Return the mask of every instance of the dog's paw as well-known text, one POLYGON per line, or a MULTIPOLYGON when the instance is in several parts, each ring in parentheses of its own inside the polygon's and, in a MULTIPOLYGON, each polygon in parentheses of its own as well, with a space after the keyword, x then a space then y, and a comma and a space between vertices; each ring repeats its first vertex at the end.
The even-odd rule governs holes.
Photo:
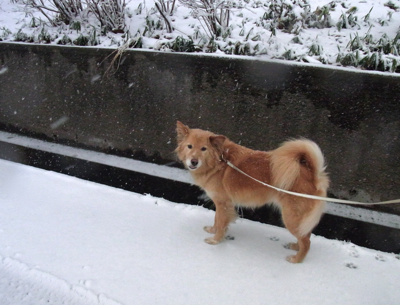
POLYGON ((219 243, 220 242, 216 240, 212 237, 208 238, 207 239, 206 237, 205 242, 211 245, 215 245, 219 243))
POLYGON ((216 232, 215 228, 211 226, 206 226, 202 229, 205 229, 203 230, 211 234, 215 234, 216 232))
POLYGON ((285 248, 290 250, 299 251, 299 245, 296 243, 288 243, 284 245, 284 249, 285 248))
POLYGON ((289 255, 291 256, 287 256, 286 259, 288 262, 293 263, 301 263, 298 261, 297 260, 295 255, 289 255))

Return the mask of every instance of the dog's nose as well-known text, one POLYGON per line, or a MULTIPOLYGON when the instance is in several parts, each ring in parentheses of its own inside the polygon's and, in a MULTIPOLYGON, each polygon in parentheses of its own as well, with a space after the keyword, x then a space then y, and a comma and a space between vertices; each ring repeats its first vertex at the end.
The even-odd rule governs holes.
POLYGON ((192 159, 191 162, 192 167, 193 166, 197 166, 198 164, 198 160, 196 159, 192 159))

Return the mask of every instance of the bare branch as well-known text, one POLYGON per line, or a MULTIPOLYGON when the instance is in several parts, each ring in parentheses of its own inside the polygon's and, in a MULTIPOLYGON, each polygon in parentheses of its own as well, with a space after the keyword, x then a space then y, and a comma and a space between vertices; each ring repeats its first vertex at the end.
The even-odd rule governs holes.
POLYGON ((160 6, 160 4, 156 2, 155 4, 157 9, 161 15, 165 22, 167 28, 167 32, 170 33, 172 33, 172 26, 169 19, 166 15, 165 9, 165 4, 163 3, 162 2, 160 6), (163 8, 162 10, 161 5, 164 5, 164 10, 163 8))
POLYGON ((126 0, 86 0, 87 5, 90 10, 96 17, 105 31, 111 31, 115 33, 124 33, 126 28, 125 18, 126 0))
POLYGON ((47 6, 43 0, 23 0, 23 3, 32 8, 39 10, 49 21, 53 26, 57 26, 57 19, 67 24, 68 24, 72 21, 82 13, 84 9, 82 5, 81 0, 49 0, 47 6), (57 14, 56 18, 51 18, 47 13, 49 12, 57 14))

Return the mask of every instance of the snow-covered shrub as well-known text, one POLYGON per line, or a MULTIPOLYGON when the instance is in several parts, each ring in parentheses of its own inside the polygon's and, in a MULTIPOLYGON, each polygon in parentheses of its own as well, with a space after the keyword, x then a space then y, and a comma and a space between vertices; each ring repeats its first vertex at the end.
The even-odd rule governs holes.
POLYGON ((350 33, 350 40, 347 46, 351 51, 360 50, 365 50, 366 46, 362 39, 359 37, 358 33, 356 33, 354 39, 350 33))
POLYGON ((311 7, 308 0, 270 0, 267 4, 267 9, 262 18, 261 23, 263 27, 271 31, 273 35, 276 35, 276 31, 277 29, 288 33, 299 34, 302 29, 311 28, 328 28, 334 25, 330 13, 335 10, 337 2, 333 1, 321 7, 317 7, 315 11, 311 11, 311 7), (268 21, 268 23, 262 22, 264 21, 268 21))
POLYGON ((245 43, 238 41, 234 42, 229 42, 225 48, 222 50, 226 53, 224 54, 241 55, 255 55, 255 52, 253 48, 252 50, 250 43, 245 43))
POLYGON ((12 33, 8 28, 3 27, 1 28, 0 29, 0 41, 4 40, 2 39, 7 39, 12 33))
POLYGON ((400 44, 399 37, 400 39, 400 30, 392 41, 385 32, 380 39, 378 41, 375 46, 374 46, 370 49, 374 49, 376 51, 382 52, 385 54, 392 54, 398 56, 399 56, 400 44))
POLYGON ((291 49, 289 49, 285 51, 282 56, 283 56, 284 59, 290 60, 294 60, 296 58, 293 55, 293 50, 291 49))
POLYGON ((183 38, 185 37, 179 36, 177 38, 172 41, 167 43, 168 48, 173 51, 176 52, 191 52, 200 51, 195 45, 193 41, 194 40, 188 39, 183 38))
POLYGON ((319 44, 314 42, 310 47, 308 53, 308 54, 312 56, 313 55, 318 55, 318 56, 322 54, 323 52, 323 47, 319 44))
POLYGON ((58 42, 57 40, 57 44, 62 45, 70 45, 72 44, 72 40, 66 35, 64 35, 58 42))
POLYGON ((398 63, 397 59, 386 56, 381 52, 373 52, 366 55, 360 60, 359 65, 361 67, 367 70, 389 71, 390 72, 399 72, 400 65, 398 63))
POLYGON ((296 23, 298 19, 293 9, 297 3, 292 3, 291 1, 281 0, 272 0, 269 6, 269 10, 263 15, 266 20, 273 20, 275 24, 275 28, 282 30, 286 30, 290 32, 296 23))
POLYGON ((18 42, 34 42, 34 38, 31 36, 25 33, 20 29, 15 35, 15 36, 14 40, 18 42))
POLYGON ((328 4, 321 7, 317 7, 317 8, 308 18, 304 13, 303 18, 304 22, 306 22, 310 27, 321 28, 328 28, 334 25, 333 21, 332 21, 330 13, 335 10, 336 6, 336 2, 333 1, 328 4))
POLYGON ((110 31, 114 33, 124 33, 126 28, 125 18, 126 2, 125 0, 86 0, 87 5, 89 9, 96 17, 100 23, 102 30, 103 34, 110 31))
POLYGON ((202 25, 206 30, 210 37, 218 37, 223 36, 226 30, 229 26, 229 22, 230 18, 231 10, 234 6, 233 1, 229 0, 178 0, 181 4, 191 9, 193 17, 197 18, 202 25))
POLYGON ((79 46, 87 46, 88 44, 89 39, 88 36, 85 36, 81 34, 78 38, 73 41, 73 44, 79 46))
POLYGON ((349 48, 350 52, 339 52, 336 62, 344 66, 349 66, 360 67, 367 70, 375 70, 382 71, 399 72, 400 68, 400 64, 398 61, 399 52, 400 48, 400 30, 392 40, 385 33, 378 40, 374 41, 372 36, 368 33, 363 37, 359 37, 357 33, 354 38, 351 39, 347 47, 349 48))
POLYGON ((358 33, 355 34, 354 38, 350 34, 350 40, 347 46, 348 50, 354 51, 358 50, 365 53, 370 52, 377 52, 382 53, 387 55, 391 54, 395 56, 399 56, 400 44, 400 29, 395 37, 391 40, 385 32, 378 40, 374 40, 373 36, 369 33, 368 31, 364 37, 359 37, 358 33))
POLYGON ((11 2, 27 15, 21 22, 19 27, 0 28, 0 40, 9 40, 39 43, 52 43, 66 45, 88 45, 117 46, 119 54, 127 48, 141 48, 179 52, 221 52, 237 55, 254 55, 265 54, 270 58, 274 58, 314 63, 333 64, 344 65, 367 69, 376 69, 384 71, 399 71, 400 55, 400 34, 393 38, 399 20, 398 5, 399 0, 386 0, 379 3, 368 0, 359 1, 335 0, 151 0, 4 0, 11 2), (314 38, 317 32, 322 34, 323 39, 314 38), (334 45, 339 47, 339 52, 335 52, 334 45), (330 29, 317 31, 313 28, 330 29), (380 25, 387 27, 380 29, 380 25))
POLYGON ((398 11, 399 10, 399 6, 394 3, 390 0, 388 2, 383 5, 386 6, 395 11, 398 11))
POLYGON ((345 66, 349 66, 358 67, 361 58, 360 57, 360 53, 358 50, 354 52, 345 53, 339 52, 336 61, 337 63, 342 65, 345 66))
POLYGON ((29 7, 39 10, 48 20, 53 26, 55 26, 62 22, 68 25, 72 21, 82 14, 84 10, 81 0, 47 0, 49 1, 41 0, 23 0, 23 2, 29 7), (51 17, 56 13, 56 18, 51 17))
POLYGON ((126 2, 125 0, 21 0, 28 8, 32 8, 41 12, 42 15, 45 16, 52 26, 57 26, 63 23, 69 25, 78 21, 87 20, 88 14, 93 14, 100 23, 103 34, 109 31, 116 33, 124 33, 126 28, 125 18, 126 2))
POLYGON ((78 38, 72 41, 74 45, 83 46, 95 46, 99 44, 98 37, 97 39, 96 29, 94 28, 92 29, 94 30, 88 33, 90 34, 86 35, 80 34, 78 38))
POLYGON ((218 45, 215 40, 214 37, 211 37, 206 43, 202 45, 202 48, 205 53, 213 53, 217 51, 218 49, 218 45))
POLYGON ((75 30, 76 30, 77 34, 80 30, 81 31, 82 28, 81 23, 80 21, 75 21, 70 24, 70 29, 75 30))
POLYGON ((38 42, 41 43, 45 43, 50 44, 53 39, 45 27, 44 25, 41 29, 41 31, 38 35, 38 42))
POLYGON ((163 29, 163 25, 162 24, 161 19, 153 15, 147 15, 145 18, 145 24, 143 32, 141 35, 143 36, 152 37, 156 35, 157 34, 155 34, 157 30, 161 30, 163 29))
POLYGON ((29 27, 34 28, 41 26, 43 26, 44 22, 41 19, 33 17, 32 18, 29 24, 29 27))
POLYGON ((352 28, 356 26, 360 27, 358 23, 358 17, 354 15, 356 13, 357 9, 356 7, 352 7, 341 15, 336 25, 338 30, 341 31, 341 29, 348 29, 352 28))
POLYGON ((263 14, 263 19, 270 21, 269 27, 272 33, 276 28, 285 32, 298 34, 301 29, 305 24, 309 23, 308 19, 310 18, 310 6, 308 0, 270 0, 268 6, 267 4, 268 10, 263 14))

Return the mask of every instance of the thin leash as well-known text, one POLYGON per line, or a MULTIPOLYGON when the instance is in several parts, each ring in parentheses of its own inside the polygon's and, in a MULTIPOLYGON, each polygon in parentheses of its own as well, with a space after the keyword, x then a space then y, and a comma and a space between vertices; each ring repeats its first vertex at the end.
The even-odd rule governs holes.
POLYGON ((221 160, 223 161, 232 168, 251 179, 263 185, 273 189, 277 191, 281 192, 300 197, 311 199, 340 203, 358 205, 378 205, 389 204, 400 203, 400 199, 386 201, 370 203, 366 203, 348 200, 339 199, 317 196, 294 192, 282 189, 279 188, 268 184, 256 179, 253 177, 244 172, 238 168, 229 161, 225 159, 221 155, 221 160))

